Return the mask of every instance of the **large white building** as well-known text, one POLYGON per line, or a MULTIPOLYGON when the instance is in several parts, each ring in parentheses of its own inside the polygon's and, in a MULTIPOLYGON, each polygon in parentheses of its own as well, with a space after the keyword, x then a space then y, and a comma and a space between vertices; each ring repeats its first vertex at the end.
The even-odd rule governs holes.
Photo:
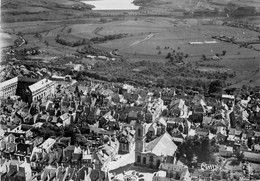
POLYGON ((36 83, 29 86, 29 89, 31 93, 31 97, 32 101, 34 101, 42 99, 42 98, 47 96, 49 95, 53 95, 55 91, 55 82, 52 81, 45 78, 37 82, 36 83))
POLYGON ((0 85, 0 99, 5 99, 12 96, 16 95, 17 86, 18 82, 18 77, 14 77, 16 78, 13 78, 4 82, 1 82, 0 85))

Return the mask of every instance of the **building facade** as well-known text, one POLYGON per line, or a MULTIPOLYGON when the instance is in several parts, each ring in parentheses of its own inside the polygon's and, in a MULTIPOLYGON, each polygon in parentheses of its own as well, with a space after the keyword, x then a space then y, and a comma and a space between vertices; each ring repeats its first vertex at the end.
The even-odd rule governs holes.
POLYGON ((55 82, 52 81, 45 78, 37 82, 36 83, 29 86, 30 94, 30 98, 29 102, 31 102, 39 100, 49 95, 53 95, 55 90, 55 82))
POLYGON ((18 77, 13 78, 11 79, 0 83, 0 99, 7 99, 9 97, 16 95, 17 86, 18 82, 18 77))
POLYGON ((17 88, 16 95, 20 96, 23 101, 26 102, 30 102, 30 92, 28 88, 29 86, 34 84, 38 81, 39 81, 38 79, 25 77, 18 77, 18 83, 17 88))
POLYGON ((142 123, 137 123, 135 126, 136 131, 135 138, 135 164, 138 165, 153 168, 158 168, 162 162, 165 156, 174 156, 177 149, 177 146, 173 143, 172 138, 167 132, 166 132, 160 136, 153 140, 147 143, 146 140, 146 135, 148 131, 149 125, 150 124, 142 123))

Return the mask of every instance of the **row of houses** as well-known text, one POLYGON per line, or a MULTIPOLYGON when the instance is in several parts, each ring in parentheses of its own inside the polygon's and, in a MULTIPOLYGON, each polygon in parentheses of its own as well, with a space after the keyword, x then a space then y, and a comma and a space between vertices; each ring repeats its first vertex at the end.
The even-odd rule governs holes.
POLYGON ((54 169, 63 168, 81 169, 86 163, 93 170, 98 170, 103 173, 109 172, 109 162, 115 160, 118 152, 130 153, 134 146, 135 166, 148 167, 155 169, 159 168, 161 172, 154 176, 154 179, 166 179, 170 178, 190 180, 185 165, 178 167, 178 173, 170 170, 181 162, 176 161, 176 153, 179 146, 185 142, 186 138, 195 136, 217 140, 221 146, 219 153, 226 157, 233 148, 232 156, 235 150, 244 152, 245 159, 249 159, 247 152, 257 154, 258 134, 256 128, 258 124, 257 119, 259 111, 252 106, 253 100, 236 100, 234 96, 223 95, 221 101, 213 98, 206 98, 200 95, 196 95, 190 98, 183 95, 176 95, 174 91, 163 90, 150 90, 127 85, 120 85, 90 82, 84 85, 61 83, 44 79, 28 86, 32 98, 30 104, 15 113, 22 124, 11 130, 7 130, 3 139, 3 158, 10 160, 27 161, 35 171, 35 175, 42 174, 47 167, 54 169), (17 146, 25 143, 33 146, 27 146, 30 151, 21 156, 17 155, 17 146), (38 129, 51 129, 48 136, 43 132, 36 134, 38 129), (61 133, 71 128, 68 137, 64 137, 61 133), (249 106, 254 118, 249 118, 248 110, 249 106), (242 127, 240 123, 247 123, 251 128, 242 127), (6 141, 6 137, 14 137, 6 141))

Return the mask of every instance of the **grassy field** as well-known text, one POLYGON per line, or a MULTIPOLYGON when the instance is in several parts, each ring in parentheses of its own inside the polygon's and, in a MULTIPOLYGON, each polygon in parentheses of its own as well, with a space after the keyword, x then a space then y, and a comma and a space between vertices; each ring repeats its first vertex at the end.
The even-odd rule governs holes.
MULTIPOLYGON (((128 34, 126 37, 97 44, 94 46, 107 51, 118 49, 118 53, 130 61, 140 61, 145 60, 159 62, 166 62, 166 55, 174 50, 190 55, 183 61, 194 64, 200 60, 203 54, 209 58, 217 54, 221 54, 224 49, 227 54, 219 61, 212 61, 202 62, 204 64, 221 66, 237 73, 237 77, 229 81, 234 84, 238 85, 242 83, 255 84, 259 83, 259 76, 253 73, 259 65, 260 56, 258 52, 250 49, 240 48, 236 45, 230 43, 218 41, 217 43, 213 44, 190 45, 189 42, 197 42, 212 41, 211 35, 217 35, 234 36, 234 38, 239 40, 244 39, 255 39, 259 34, 253 31, 233 27, 221 26, 221 20, 207 19, 177 19, 162 17, 141 17, 135 18, 131 17, 124 20, 108 22, 101 22, 100 18, 93 18, 69 21, 64 20, 27 22, 4 23, 4 32, 12 33, 22 32, 29 43, 20 48, 36 46, 39 47, 50 56, 55 56, 67 54, 73 54, 80 47, 71 47, 58 44, 55 40, 56 36, 59 35, 69 41, 75 41, 83 39, 90 39, 94 37, 117 34, 128 34), (43 37, 40 39, 34 36, 38 31, 43 37), (250 82, 253 76, 254 80, 250 82), (49 42, 47 46, 45 42, 49 42), (164 47, 170 47, 167 49, 164 47)), ((12 41, 9 37, 9 41, 12 41)))
POLYGON ((211 35, 216 35, 235 36, 235 38, 257 37, 258 35, 256 32, 230 27, 215 25, 198 25, 198 23, 188 24, 190 23, 184 24, 182 21, 179 25, 175 22, 174 24, 164 19, 164 21, 149 21, 145 20, 141 21, 121 22, 106 25, 102 25, 102 30, 98 33, 105 35, 111 33, 118 33, 120 32, 132 34, 133 36, 100 44, 100 46, 113 49, 119 49, 119 53, 133 59, 138 60, 138 55, 141 61, 146 55, 148 60, 153 57, 159 61, 163 61, 168 52, 173 50, 177 50, 178 46, 182 52, 189 54, 188 62, 196 61, 200 59, 202 54, 204 54, 208 57, 211 57, 217 53, 221 54, 224 49, 227 52, 221 61, 214 61, 214 64, 223 65, 236 71, 244 70, 249 71, 254 69, 259 59, 259 52, 250 49, 240 48, 236 45, 224 42, 220 42, 213 44, 191 45, 188 42, 197 41, 208 41, 212 40, 211 35), (150 33, 154 35, 151 39, 144 40, 150 33), (155 48, 159 46, 162 55, 158 55, 159 50, 155 48), (114 31, 111 31, 111 26, 114 24, 114 31), (164 47, 171 47, 165 51, 164 47))
POLYGON ((12 45, 16 37, 16 35, 13 36, 9 34, 2 32, 0 32, 0 37, 1 43, 0 44, 0 48, 12 45))

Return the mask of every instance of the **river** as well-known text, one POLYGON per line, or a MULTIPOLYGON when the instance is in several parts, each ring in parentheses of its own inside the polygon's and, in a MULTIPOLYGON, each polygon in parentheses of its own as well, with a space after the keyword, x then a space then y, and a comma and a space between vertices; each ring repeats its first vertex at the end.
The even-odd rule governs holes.
POLYGON ((89 4, 94 6, 96 7, 92 9, 94 10, 138 10, 139 8, 139 6, 135 6, 132 2, 134 1, 132 0, 92 0, 88 1, 81 1, 87 4, 89 4))

